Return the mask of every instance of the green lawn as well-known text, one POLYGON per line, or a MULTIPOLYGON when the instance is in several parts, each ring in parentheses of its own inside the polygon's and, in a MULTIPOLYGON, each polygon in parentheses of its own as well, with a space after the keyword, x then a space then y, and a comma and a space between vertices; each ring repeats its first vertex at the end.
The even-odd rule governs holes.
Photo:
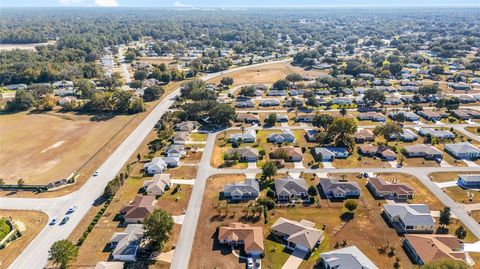
POLYGON ((0 240, 2 240, 11 230, 11 228, 9 224, 8 224, 6 219, 0 219, 0 240))
POLYGON ((282 267, 289 257, 291 253, 291 251, 286 249, 284 245, 275 241, 271 240, 267 238, 264 242, 265 242, 265 257, 262 261, 262 266, 263 268, 274 269, 278 269, 282 267))

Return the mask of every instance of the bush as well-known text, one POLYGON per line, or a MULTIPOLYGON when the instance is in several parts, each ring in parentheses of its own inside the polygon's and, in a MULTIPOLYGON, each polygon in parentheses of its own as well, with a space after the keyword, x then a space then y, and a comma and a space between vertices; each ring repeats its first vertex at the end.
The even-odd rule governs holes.
POLYGON ((274 208, 275 207, 275 203, 273 199, 269 198, 263 198, 263 197, 258 199, 259 204, 266 206, 268 210, 270 210, 274 208))
POLYGON ((267 191, 266 196, 272 198, 276 197, 275 196, 275 191, 269 188, 267 191))

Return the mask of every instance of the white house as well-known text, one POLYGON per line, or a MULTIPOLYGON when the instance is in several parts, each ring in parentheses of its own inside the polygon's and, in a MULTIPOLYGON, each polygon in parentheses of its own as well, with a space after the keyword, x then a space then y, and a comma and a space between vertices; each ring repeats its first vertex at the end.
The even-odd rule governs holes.
POLYGON ((144 170, 145 174, 149 175, 160 174, 167 168, 167 165, 163 159, 164 158, 159 157, 155 157, 152 161, 144 164, 144 170))

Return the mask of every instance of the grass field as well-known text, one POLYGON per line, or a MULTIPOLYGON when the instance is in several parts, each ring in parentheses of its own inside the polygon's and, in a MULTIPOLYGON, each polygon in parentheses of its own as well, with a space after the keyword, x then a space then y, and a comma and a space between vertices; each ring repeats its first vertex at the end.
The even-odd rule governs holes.
MULTIPOLYGON (((327 73, 322 71, 316 70, 311 70, 307 71, 302 68, 296 67, 286 62, 270 64, 256 68, 251 68, 228 74, 227 76, 234 78, 234 85, 253 84, 257 83, 268 84, 274 83, 277 80, 285 78, 285 76, 291 73, 298 73, 302 75, 302 76, 315 77, 319 76, 321 74, 325 74, 327 73)), ((213 83, 219 83, 222 78, 221 76, 210 81, 213 83)))
POLYGON ((21 237, 13 241, 5 248, 0 251, 0 268, 7 268, 24 249, 35 237, 44 227, 48 223, 48 218, 46 214, 36 211, 27 211, 5 210, 0 210, 0 218, 8 218, 12 216, 13 220, 21 222, 25 227, 21 237))
POLYGON ((0 240, 1 240, 12 230, 9 224, 8 224, 6 219, 0 219, 0 240))

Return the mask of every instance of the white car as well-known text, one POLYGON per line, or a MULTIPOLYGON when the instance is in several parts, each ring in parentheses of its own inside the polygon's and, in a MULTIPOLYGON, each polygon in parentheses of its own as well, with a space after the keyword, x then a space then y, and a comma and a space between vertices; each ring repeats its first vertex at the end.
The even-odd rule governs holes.
POLYGON ((94 178, 95 177, 99 175, 99 171, 95 171, 93 174, 94 178))
POLYGON ((55 225, 57 221, 57 217, 55 217, 51 219, 50 224, 51 225, 55 225))
POLYGON ((255 268, 255 264, 253 258, 248 258, 247 261, 247 267, 248 269, 252 269, 255 268))
POLYGON ((70 207, 67 212, 68 213, 73 213, 78 207, 79 206, 75 205, 71 207, 70 207))

